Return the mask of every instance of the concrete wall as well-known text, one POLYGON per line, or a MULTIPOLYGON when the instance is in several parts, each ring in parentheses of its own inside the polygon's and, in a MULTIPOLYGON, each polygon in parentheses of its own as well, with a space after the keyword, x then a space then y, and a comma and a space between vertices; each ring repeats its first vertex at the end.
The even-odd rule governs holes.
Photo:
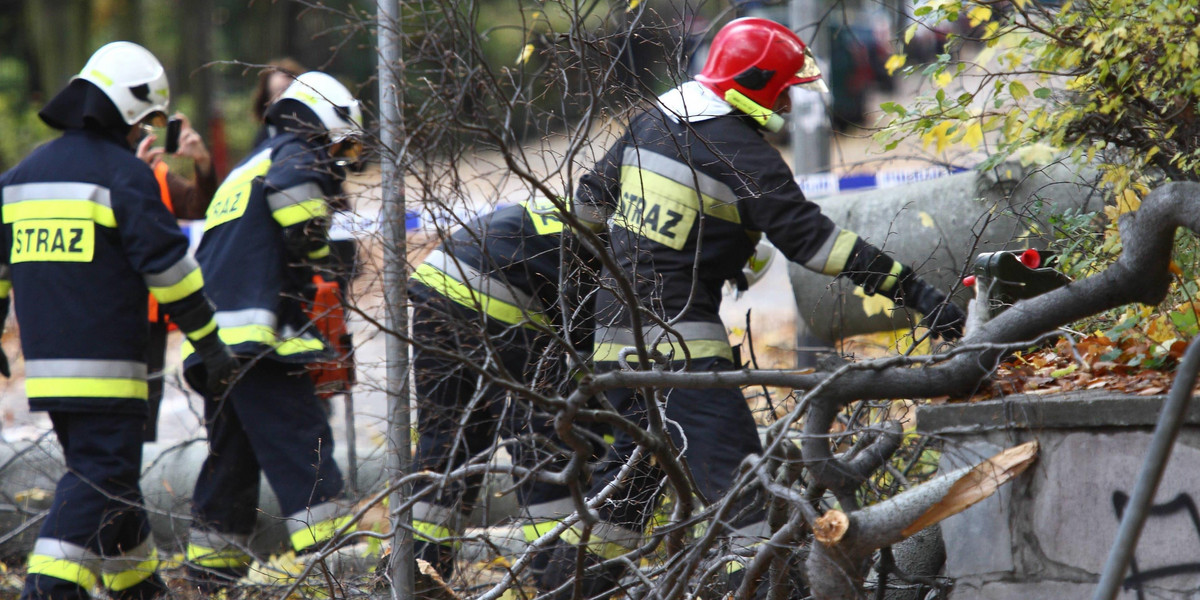
MULTIPOLYGON (((1099 391, 1055 396, 1026 396, 985 402, 921 407, 918 412, 919 431, 945 439, 941 468, 946 470, 975 462, 1008 447, 1036 438, 1042 446, 1036 463, 1027 472, 978 505, 941 523, 947 554, 946 575, 957 580, 952 600, 1013 600, 1030 598, 1091 599, 1120 522, 1117 506, 1132 493, 1163 397, 1126 397, 1099 391)), ((1193 402, 1186 427, 1179 438, 1155 500, 1156 512, 1149 517, 1136 551, 1136 566, 1118 598, 1198 598, 1200 587, 1200 514, 1195 496, 1200 495, 1200 406, 1193 402)))

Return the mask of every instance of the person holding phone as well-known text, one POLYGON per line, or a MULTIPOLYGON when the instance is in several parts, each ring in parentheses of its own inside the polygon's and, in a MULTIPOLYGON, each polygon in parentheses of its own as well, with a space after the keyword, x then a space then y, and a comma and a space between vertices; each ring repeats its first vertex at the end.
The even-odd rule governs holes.
MULTIPOLYGON (((192 128, 189 119, 182 113, 176 112, 168 122, 165 145, 155 146, 158 137, 151 132, 137 146, 137 156, 152 168, 157 181, 161 200, 178 220, 202 220, 217 188, 217 178, 208 149, 199 133, 192 128), (192 160, 193 175, 190 179, 171 170, 167 162, 162 159, 165 154, 192 160)), ((164 392, 163 373, 169 326, 154 297, 149 296, 149 313, 150 329, 146 356, 148 371, 148 414, 143 440, 149 442, 156 441, 158 416, 164 392)))

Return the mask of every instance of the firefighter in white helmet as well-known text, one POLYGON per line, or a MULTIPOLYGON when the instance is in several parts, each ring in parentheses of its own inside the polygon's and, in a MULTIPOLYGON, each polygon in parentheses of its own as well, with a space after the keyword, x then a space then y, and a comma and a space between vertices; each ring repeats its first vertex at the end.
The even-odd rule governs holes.
POLYGON ((295 552, 302 553, 317 549, 350 519, 341 500, 343 478, 333 459, 333 434, 305 365, 331 359, 329 344, 312 327, 301 300, 313 282, 313 264, 330 253, 326 236, 331 203, 340 193, 345 168, 356 164, 362 117, 358 102, 346 88, 326 73, 311 72, 300 75, 268 110, 266 118, 271 134, 227 176, 206 213, 205 231, 196 257, 207 273, 223 341, 250 362, 224 398, 205 387, 205 364, 185 346, 185 376, 204 397, 210 453, 200 472, 194 492, 193 522, 186 554, 190 572, 207 589, 228 584, 245 571, 251 559, 244 551, 257 516, 260 469, 278 497, 295 552))
POLYGON ((147 394, 145 351, 147 334, 147 288, 191 342, 205 366, 209 387, 219 393, 232 378, 237 362, 220 337, 198 263, 188 255, 188 241, 163 203, 151 168, 136 157, 133 150, 149 122, 164 123, 170 94, 164 67, 147 49, 129 42, 115 42, 98 49, 81 71, 38 115, 50 126, 63 131, 63 136, 40 147, 0 178, 3 217, 0 231, 0 309, 7 314, 9 289, 14 290, 25 362, 26 390, 31 410, 48 411, 67 465, 30 558, 23 598, 85 599, 103 587, 117 600, 149 599, 166 590, 156 572, 158 560, 139 485, 147 394))

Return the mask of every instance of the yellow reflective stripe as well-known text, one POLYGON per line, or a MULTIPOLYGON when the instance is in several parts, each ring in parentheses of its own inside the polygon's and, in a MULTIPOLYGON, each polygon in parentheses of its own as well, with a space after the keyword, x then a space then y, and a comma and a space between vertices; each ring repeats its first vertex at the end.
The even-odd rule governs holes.
POLYGON ((201 339, 209 334, 217 328, 217 322, 213 317, 206 325, 192 332, 185 332, 186 337, 191 340, 197 340, 201 339))
POLYGON ((328 206, 324 199, 312 199, 284 207, 276 210, 272 214, 273 218, 283 227, 288 227, 314 218, 327 216, 329 212, 328 206))
POLYGON ((858 238, 857 234, 846 230, 840 230, 824 266, 821 271, 825 275, 836 276, 844 270, 850 259, 851 252, 858 238))
POLYGON ((200 268, 198 266, 177 283, 168 286, 158 287, 149 287, 149 291, 153 294, 156 300, 160 303, 165 304, 181 300, 194 293, 202 289, 204 285, 203 276, 200 268))
POLYGON ((350 514, 312 524, 291 534, 290 540, 294 550, 299 551, 330 539, 353 518, 350 514))
POLYGON ((903 268, 903 264, 898 261, 894 261, 889 275, 885 278, 883 282, 877 289, 877 291, 886 292, 890 291, 898 281, 898 276, 901 272, 903 268))
POLYGON ((4 299, 9 297, 11 292, 12 286, 11 280, 0 280, 0 299, 4 299))
POLYGON ((427 286, 457 303, 473 310, 481 310, 490 317, 504 323, 517 325, 531 321, 545 325, 549 324, 548 319, 540 313, 525 310, 514 305, 481 293, 457 280, 427 263, 422 263, 414 272, 411 278, 420 283, 427 286))
MULTIPOLYGON (((732 363, 733 357, 732 349, 728 341, 713 340, 698 340, 685 342, 691 359, 716 357, 729 359, 732 363)), ((596 345, 594 352, 593 361, 615 362, 619 360, 622 349, 633 346, 628 344, 605 342, 596 345)), ((676 342, 664 343, 657 345, 658 350, 665 355, 669 355, 673 352, 673 360, 682 361, 688 355, 683 352, 683 344, 676 342)), ((636 361, 636 354, 632 354, 626 359, 636 361)))
POLYGON ((414 519, 412 523, 414 531, 414 539, 420 541, 443 545, 452 546, 457 548, 461 545, 460 542, 452 540, 458 535, 453 530, 440 524, 424 521, 414 519))
POLYGON ((89 200, 48 200, 25 200, 4 205, 3 210, 3 222, 7 224, 30 219, 81 219, 93 221, 100 225, 116 229, 117 225, 114 212, 111 208, 89 200))
POLYGON ((106 86, 111 87, 113 86, 113 80, 109 77, 96 69, 92 69, 88 71, 88 76, 89 76, 101 82, 106 86))
POLYGON ((740 216, 736 203, 712 197, 697 190, 695 185, 681 183, 667 176, 633 165, 622 165, 621 170, 621 187, 641 196, 644 191, 656 192, 665 197, 695 209, 697 195, 701 200, 704 214, 729 222, 741 224, 740 216))
POLYGON ((326 244, 320 248, 314 251, 308 253, 307 256, 310 259, 318 259, 323 258, 329 255, 331 251, 330 246, 326 244))
POLYGON ((745 565, 740 562, 735 560, 731 560, 726 563, 725 569, 727 574, 731 574, 744 569, 745 565))
POLYGON ((527 524, 521 527, 526 541, 531 543, 552 530, 559 525, 559 521, 550 520, 552 521, 543 521, 527 524))
MULTIPOLYGON (((619 544, 600 540, 595 535, 591 535, 585 548, 588 552, 605 559, 614 559, 627 553, 633 548, 627 548, 619 544)), ((582 537, 579 531, 575 528, 569 528, 561 537, 564 541, 577 546, 581 545, 582 537)))
POLYGON ((189 543, 186 548, 186 560, 199 566, 213 568, 232 568, 248 565, 251 561, 251 556, 236 548, 229 548, 218 550, 189 543))
POLYGON ((41 575, 55 578, 70 582, 80 586, 92 594, 97 586, 98 580, 95 573, 81 563, 39 554, 31 554, 28 561, 27 575, 41 575))
MULTIPOLYGON (((266 325, 246 325, 234 327, 224 327, 219 329, 219 337, 226 345, 231 346, 244 343, 257 343, 272 347, 277 354, 285 356, 308 352, 321 352, 326 349, 325 345, 320 339, 295 337, 283 340, 279 340, 274 329, 266 325)), ((188 340, 184 340, 182 347, 182 357, 186 358, 194 352, 194 347, 188 340)))
POLYGON ((110 398, 125 398, 146 400, 148 396, 147 382, 143 379, 74 377, 38 377, 26 379, 26 392, 28 398, 79 397, 110 398))
POLYGON ((105 587, 112 591, 117 592, 133 587, 150 577, 158 570, 160 562, 157 557, 157 550, 153 549, 149 558, 139 563, 132 569, 111 574, 107 573, 102 574, 102 579, 105 587))

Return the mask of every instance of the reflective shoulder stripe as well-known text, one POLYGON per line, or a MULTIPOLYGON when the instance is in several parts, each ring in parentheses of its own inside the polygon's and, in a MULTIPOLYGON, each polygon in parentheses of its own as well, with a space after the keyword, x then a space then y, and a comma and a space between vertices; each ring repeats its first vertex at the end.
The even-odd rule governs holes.
POLYGON ((543 314, 528 311, 517 306, 485 295, 454 279, 445 273, 427 264, 422 264, 413 272, 411 279, 428 287, 449 299, 469 309, 482 312, 489 317, 506 324, 517 325, 532 323, 549 323, 543 314))
MULTIPOLYGON (((560 234, 563 230, 563 225, 559 208, 549 198, 539 197, 523 202, 527 215, 534 226, 535 231, 540 235, 551 235, 560 234)), ((560 199, 565 203, 567 210, 571 210, 571 201, 567 198, 560 199)))
POLYGON ((804 265, 807 269, 832 276, 840 274, 845 268, 849 261, 851 252, 858 237, 855 233, 837 227, 824 242, 820 248, 804 265))
POLYGON ((160 273, 146 275, 144 278, 149 290, 159 302, 165 304, 181 300, 203 288, 203 277, 198 263, 191 255, 187 255, 160 273))
POLYGON ((659 153, 644 149, 629 147, 624 150, 622 161, 622 169, 629 167, 651 173, 676 184, 689 191, 694 195, 698 193, 703 201, 703 211, 707 215, 735 223, 741 222, 737 207, 738 196, 730 186, 694 168, 686 163, 659 153))
POLYGON ((116 228, 117 222, 112 207, 110 191, 106 188, 95 184, 72 182, 56 182, 52 183, 34 183, 5 186, 2 191, 3 213, 3 222, 7 224, 30 219, 87 219, 105 227, 116 228))
POLYGON ((487 275, 447 254, 441 250, 434 250, 426 257, 425 262, 452 279, 484 295, 527 310, 531 312, 539 313, 543 312, 541 302, 525 290, 518 289, 502 279, 487 275))

